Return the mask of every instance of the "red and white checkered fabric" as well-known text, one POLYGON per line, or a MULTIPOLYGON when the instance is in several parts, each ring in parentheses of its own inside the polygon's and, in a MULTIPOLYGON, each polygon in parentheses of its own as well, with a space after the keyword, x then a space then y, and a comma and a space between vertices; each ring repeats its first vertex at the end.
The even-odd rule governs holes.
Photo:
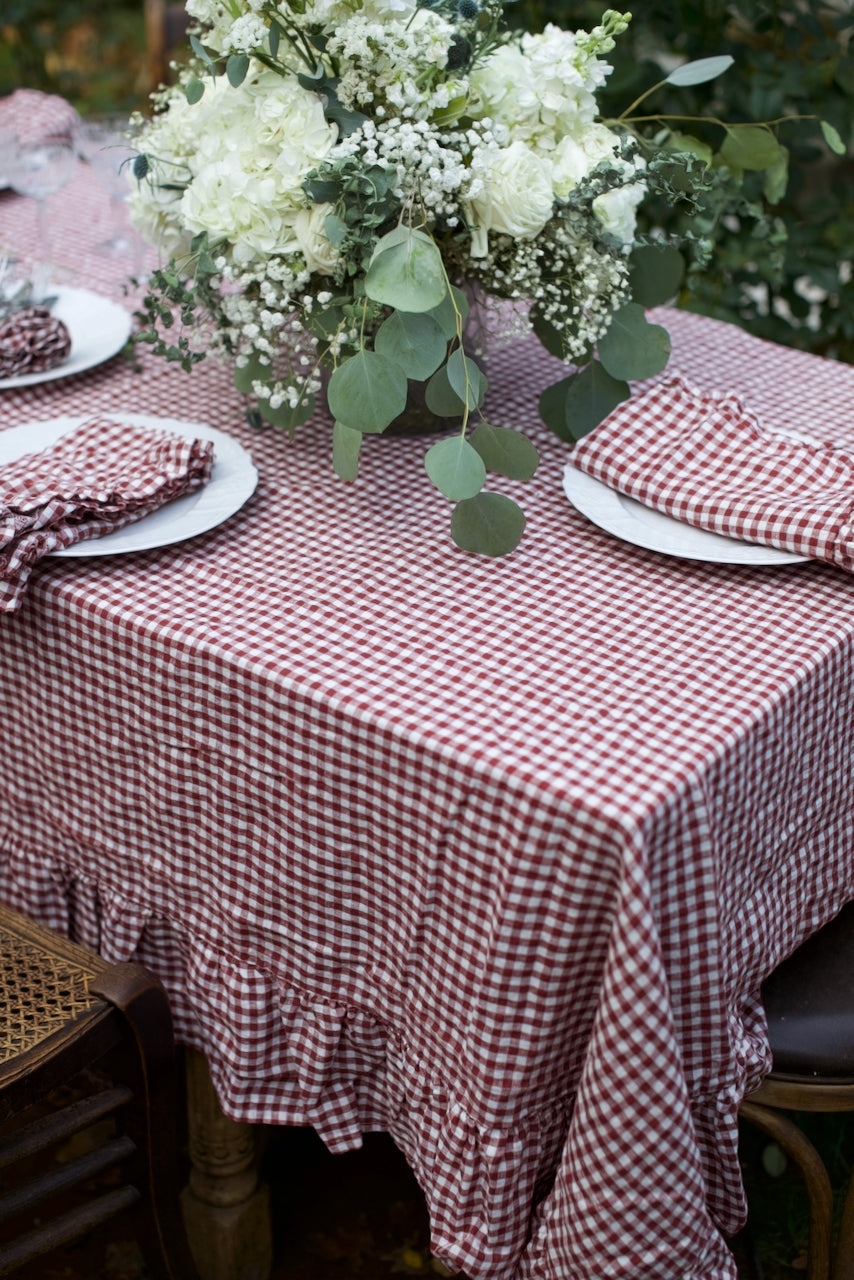
POLYGON ((57 367, 69 357, 71 347, 70 334, 64 322, 52 314, 48 307, 35 306, 15 310, 0 320, 0 379, 31 373, 40 373, 57 367))
MULTIPOLYGON (((578 515, 562 493, 568 447, 536 425, 538 393, 566 372, 532 340, 515 342, 490 363, 489 420, 531 430, 543 460, 534 481, 500 486, 524 503, 529 523, 518 551, 498 561, 463 554, 448 539, 448 508, 423 473, 423 440, 366 440, 360 481, 346 485, 331 474, 330 423, 320 415, 295 436, 247 428, 227 369, 205 362, 188 375, 141 352, 141 371, 119 358, 77 377, 1 394, 4 427, 64 414, 159 413, 228 430, 251 451, 261 482, 246 507, 218 528, 181 544, 122 557, 41 562, 22 608, 0 625, 0 882, 3 898, 115 958, 139 957, 169 988, 181 1040, 206 1051, 225 1110, 243 1121, 315 1125, 334 1151, 356 1146, 365 1130, 390 1131, 425 1187, 436 1253, 481 1280, 734 1280, 735 1264, 721 1236, 744 1216, 735 1134, 738 1099, 768 1065, 759 984, 772 968, 854 894, 854 577, 822 562, 763 568, 680 561, 619 542, 578 515)), ((728 388, 768 427, 854 448, 854 370, 755 340, 735 328, 688 314, 658 310, 674 341, 673 365, 697 385, 728 388)), ((110 222, 107 201, 83 169, 54 206, 57 249, 80 285, 117 291, 116 267, 93 251, 110 222)), ((33 246, 29 202, 0 196, 0 241, 33 246)))
POLYGON ((801 442, 766 430, 737 398, 704 394, 676 376, 623 403, 575 448, 570 459, 579 469, 649 507, 706 530, 854 569, 854 459, 829 444, 801 442))
POLYGON ((20 88, 0 100, 0 134, 14 134, 23 142, 50 136, 71 139, 78 114, 71 105, 63 99, 34 89, 20 88))
POLYGON ((211 477, 214 447, 211 442, 96 417, 63 434, 50 448, 21 456, 0 468, 0 613, 20 608, 33 567, 47 555, 85 540, 96 538, 143 519, 173 500, 200 489, 211 477))

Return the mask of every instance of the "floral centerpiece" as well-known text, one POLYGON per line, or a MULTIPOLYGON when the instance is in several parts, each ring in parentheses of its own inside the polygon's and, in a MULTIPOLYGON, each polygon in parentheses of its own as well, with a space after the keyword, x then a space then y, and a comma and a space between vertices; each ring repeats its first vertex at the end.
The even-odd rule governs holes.
MULTIPOLYGON (((549 24, 541 34, 504 33, 500 0, 188 0, 193 53, 174 88, 158 91, 153 118, 144 124, 131 201, 135 223, 171 260, 151 277, 141 338, 188 368, 212 350, 234 359, 236 385, 250 400, 251 420, 294 431, 311 416, 322 394, 332 417, 332 463, 340 478, 355 479, 363 435, 382 433, 403 414, 412 384, 422 385, 428 410, 456 427, 426 451, 426 472, 453 506, 450 534, 466 550, 502 555, 517 546, 526 518, 516 502, 487 486, 487 472, 526 480, 537 466, 537 450, 522 433, 483 417, 487 375, 465 324, 471 293, 502 305, 491 322, 515 333, 531 328, 570 371, 539 399, 543 419, 567 441, 580 437, 629 394, 628 380, 656 375, 669 360, 668 332, 646 320, 644 307, 665 301, 678 290, 684 263, 676 246, 636 234, 636 207, 651 194, 690 204, 718 178, 707 146, 662 124, 651 140, 634 131, 630 115, 608 122, 598 119, 596 95, 610 71, 606 57, 631 17, 609 10, 593 30, 569 32, 549 24)), ((725 144, 742 148, 733 167, 772 168, 785 155, 769 126, 725 126, 725 144)), ((730 58, 712 58, 676 70, 670 83, 697 83, 725 71, 730 58)))

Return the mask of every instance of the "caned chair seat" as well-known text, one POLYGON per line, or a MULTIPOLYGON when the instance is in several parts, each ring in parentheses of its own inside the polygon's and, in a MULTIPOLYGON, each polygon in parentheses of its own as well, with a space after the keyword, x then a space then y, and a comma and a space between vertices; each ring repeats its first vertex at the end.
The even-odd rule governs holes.
POLYGON ((839 1112, 854 1110, 854 902, 805 943, 772 974, 762 989, 773 1059, 773 1071, 742 1104, 741 1115, 774 1139, 799 1168, 804 1178, 810 1204, 810 1226, 807 1280, 854 1280, 854 1178, 849 1185, 833 1257, 833 1204, 830 1180, 819 1153, 784 1111, 839 1112))
POLYGON ((177 1101, 172 1024, 166 995, 156 978, 138 965, 112 964, 0 905, 0 1276, 5 1276, 81 1236, 120 1213, 128 1214, 152 1274, 167 1280, 195 1280, 196 1274, 186 1243, 180 1213, 176 1155, 177 1101))

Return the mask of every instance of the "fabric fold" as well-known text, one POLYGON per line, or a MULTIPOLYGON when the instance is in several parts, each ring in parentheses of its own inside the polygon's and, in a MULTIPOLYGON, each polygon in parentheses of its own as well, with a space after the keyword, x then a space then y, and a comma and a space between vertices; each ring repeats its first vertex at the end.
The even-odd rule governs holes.
POLYGON ((102 536, 144 518, 171 501, 195 491, 208 482, 212 473, 214 445, 210 442, 96 417, 65 433, 52 447, 20 457, 0 468, 0 612, 19 609, 32 570, 41 558, 85 540, 102 536))
POLYGON ((571 455, 572 464, 617 491, 685 523, 735 539, 769 546, 854 571, 854 459, 830 446, 776 433, 760 422, 737 398, 700 392, 678 375, 623 403, 575 447, 571 455))

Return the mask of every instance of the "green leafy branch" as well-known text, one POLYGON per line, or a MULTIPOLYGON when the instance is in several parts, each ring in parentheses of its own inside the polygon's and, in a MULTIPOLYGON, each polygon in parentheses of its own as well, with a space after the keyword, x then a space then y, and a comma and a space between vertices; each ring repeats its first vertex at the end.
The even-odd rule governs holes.
POLYGON ((216 267, 207 233, 202 233, 193 238, 190 254, 179 262, 172 259, 166 267, 154 270, 149 277, 147 291, 135 316, 140 324, 133 341, 152 346, 153 353, 179 365, 188 372, 206 356, 206 350, 191 346, 190 334, 196 329, 198 316, 214 305, 217 291, 212 281, 216 278, 216 267), (172 342, 164 334, 164 330, 170 334, 178 322, 180 329, 172 342))
POLYGON ((505 555, 517 546, 525 527, 524 511, 506 495, 484 490, 488 469, 511 479, 530 479, 539 461, 535 446, 519 432, 482 421, 470 435, 468 429, 471 412, 480 410, 488 383, 477 363, 464 351, 464 325, 468 308, 465 297, 449 280, 439 247, 426 231, 401 223, 377 241, 364 282, 366 296, 390 310, 374 337, 373 350, 364 346, 336 366, 328 383, 327 400, 333 419, 333 461, 337 474, 346 479, 356 479, 362 436, 383 433, 405 410, 409 380, 425 383, 426 407, 439 417, 461 419, 458 435, 434 444, 424 457, 427 474, 442 494, 455 504, 451 519, 451 537, 462 549, 492 556, 505 555))

